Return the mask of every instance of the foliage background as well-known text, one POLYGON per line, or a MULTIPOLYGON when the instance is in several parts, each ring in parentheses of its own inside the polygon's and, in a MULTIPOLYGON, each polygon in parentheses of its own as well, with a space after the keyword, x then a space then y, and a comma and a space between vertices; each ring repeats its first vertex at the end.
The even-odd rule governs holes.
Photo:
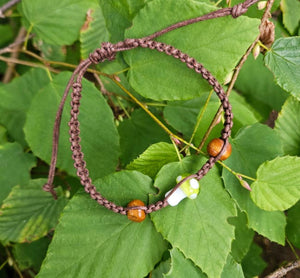
MULTIPOLYGON (((148 216, 143 223, 135 223, 100 206, 83 191, 74 171, 68 139, 69 99, 63 113, 55 184, 59 199, 55 200, 41 189, 47 178, 48 165, 51 158, 52 131, 56 111, 64 89, 74 67, 105 41, 117 42, 125 38, 146 36, 176 22, 212 11, 218 8, 239 3, 235 1, 213 3, 207 0, 87 0, 66 0, 62 1, 22 0, 19 4, 6 11, 5 18, 0 19, 0 100, 0 243, 0 277, 223 277, 262 277, 289 262, 299 259, 300 217, 300 89, 300 3, 296 0, 274 1, 271 20, 275 23, 275 42, 271 47, 259 42, 261 52, 256 59, 244 55, 259 33, 258 28, 263 12, 254 5, 245 15, 235 19, 228 17, 197 23, 161 36, 157 40, 171 44, 194 57, 212 72, 229 91, 234 115, 234 125, 231 141, 234 152, 228 160, 215 166, 201 181, 201 191, 196 201, 185 200, 175 207, 169 207, 148 216), (243 56, 247 59, 236 80, 232 77, 240 60, 243 56), (242 187, 246 181, 252 187, 251 193, 242 187)), ((89 171, 96 187, 106 198, 124 206, 133 199, 140 199, 147 203, 162 199, 165 193, 174 186, 176 177, 181 173, 195 173, 205 162, 205 148, 210 139, 218 137, 222 128, 222 116, 214 126, 207 139, 203 137, 219 107, 219 101, 206 82, 175 59, 149 49, 136 49, 118 55, 114 61, 95 66, 85 75, 80 114, 82 146, 89 171), (174 138, 182 142, 176 146, 174 138)), ((297 277, 300 272, 296 270, 288 277, 297 277)), ((0 0, 0 6, 7 1, 0 0)))

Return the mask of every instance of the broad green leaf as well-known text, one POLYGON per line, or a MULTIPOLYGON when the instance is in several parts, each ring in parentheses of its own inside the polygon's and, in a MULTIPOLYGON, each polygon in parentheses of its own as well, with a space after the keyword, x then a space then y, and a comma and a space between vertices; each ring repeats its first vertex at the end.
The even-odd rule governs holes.
POLYGON ((0 145, 7 143, 7 129, 3 126, 0 125, 0 145))
MULTIPOLYGON (((256 175, 257 168, 265 161, 273 159, 282 154, 282 149, 280 139, 276 132, 265 125, 257 124, 246 127, 240 131, 232 141, 232 153, 230 158, 224 163, 235 171, 254 178, 256 175)), ((241 210, 246 212, 248 219, 248 226, 259 233, 273 241, 284 244, 285 238, 284 230, 285 228, 285 217, 283 213, 278 211, 274 212, 265 211, 256 206, 250 197, 249 191, 242 187, 237 178, 225 169, 224 169, 222 174, 226 187, 230 194, 235 200, 241 210)))
POLYGON ((279 134, 282 141, 283 146, 284 154, 291 155, 300 155, 300 128, 299 130, 300 122, 300 101, 291 96, 287 100, 284 105, 275 123, 275 129, 279 134))
POLYGON ((21 146, 17 143, 7 143, 0 146, 0 183, 1 187, 0 194, 0 205, 3 200, 7 197, 13 186, 18 185, 24 185, 28 183, 30 178, 30 171, 32 167, 34 167, 36 162, 34 157, 30 154, 25 154, 23 151, 21 146))
POLYGON ((18 264, 18 266, 21 270, 25 270, 29 268, 33 268, 35 270, 34 271, 38 272, 42 263, 43 259, 45 258, 48 246, 50 242, 50 238, 45 237, 30 243, 15 244, 13 247, 12 251, 15 259, 18 264))
MULTIPOLYGON (((168 103, 164 110, 164 117, 170 125, 183 134, 185 138, 190 138, 198 120, 202 114, 203 114, 199 125, 195 134, 194 144, 198 146, 216 113, 220 104, 218 97, 213 95, 205 111, 203 111, 205 103, 209 94, 205 92, 201 97, 190 100, 169 102, 168 103)), ((260 118, 254 110, 246 102, 243 97, 242 97, 233 91, 230 97, 230 101, 233 107, 234 113, 234 118, 233 133, 236 133, 242 126, 252 124, 258 121, 260 118)), ((219 137, 223 126, 220 122, 213 130, 207 141, 208 143, 212 138, 219 137)))
MULTIPOLYGON (((173 31, 158 38, 157 40, 170 44, 193 57, 204 65, 222 83, 229 73, 230 74, 241 57, 258 34, 258 28, 259 20, 242 17, 235 19, 226 17, 198 23, 187 26, 173 31)), ((192 70, 187 68, 185 64, 165 54, 149 49, 137 49, 124 53, 125 59, 130 66, 129 75, 129 80, 132 87, 140 94, 145 97, 157 100, 182 100, 194 98, 211 89, 207 82, 192 70)), ((208 12, 215 10, 214 6, 190 0, 180 0, 178 1, 168 0, 149 1, 146 6, 137 14, 133 21, 132 27, 126 31, 125 36, 129 38, 143 37, 179 21, 199 16, 208 12)))
MULTIPOLYGON (((82 147, 90 174, 92 178, 97 178, 114 171, 117 163, 119 152, 119 140, 116 128, 114 124, 112 112, 101 94, 93 84, 84 79, 81 104, 79 117, 81 134, 80 133, 82 147)), ((50 164, 52 143, 52 133, 56 112, 67 82, 70 77, 70 73, 66 72, 62 72, 54 78, 50 84, 38 93, 32 102, 31 108, 28 112, 25 128, 26 138, 35 155, 39 157, 50 164)), ((58 157, 57 165, 60 169, 65 170, 70 174, 74 174, 73 162, 71 155, 68 130, 69 128, 67 124, 70 118, 70 95, 67 100, 63 113, 60 134, 58 157)))
POLYGON ((300 212, 300 202, 297 203, 297 204, 288 210, 287 217, 287 225, 286 229, 287 237, 291 242, 294 245, 298 248, 300 248, 300 216, 299 218, 300 212))
MULTIPOLYGON (((3 244, 7 244, 10 242, 15 242, 22 243, 36 240, 46 235, 49 231, 55 227, 58 221, 58 218, 62 210, 66 203, 66 197, 60 196, 56 201, 49 193, 42 190, 42 186, 46 183, 46 179, 39 179, 35 180, 31 180, 27 186, 20 186, 18 185, 14 187, 9 195, 4 201, 0 211, 0 240, 3 244)), ((62 195, 60 191, 58 195, 62 195)))
POLYGON ((282 0, 281 3, 281 7, 283 18, 283 23, 290 34, 294 35, 296 31, 299 26, 300 20, 300 5, 299 1, 295 0, 282 0))
POLYGON ((131 115, 130 119, 127 119, 120 123, 118 129, 120 136, 121 155, 121 159, 122 163, 126 165, 144 151, 152 144, 162 141, 170 141, 169 137, 155 121, 148 115, 142 110, 135 110, 131 115))
POLYGON ((275 41, 271 49, 265 56, 265 63, 267 67, 271 70, 275 77, 276 83, 283 88, 283 89, 299 99, 300 99, 299 81, 300 79, 300 37, 291 37, 289 38, 281 38, 275 41))
MULTIPOLYGON (((241 70, 237 80, 235 84, 235 88, 243 95, 248 103, 256 110, 266 119, 268 118, 271 111, 273 110, 280 111, 282 105, 287 97, 288 96, 284 90, 274 83, 274 78, 272 74, 264 65, 263 60, 263 56, 259 55, 255 61, 252 55, 250 55, 241 70)), ((233 107, 234 110, 237 107, 233 107)))
POLYGON ((231 254, 229 254, 227 260, 227 261, 222 273, 221 278, 235 277, 236 278, 244 278, 243 270, 242 269, 241 265, 234 260, 231 254))
MULTIPOLYGON (((59 278, 66 277, 88 278, 105 277, 133 277, 145 277, 160 260, 167 247, 161 236, 155 229, 149 217, 140 223, 132 222, 125 216, 115 213, 101 206, 86 194, 81 192, 74 196, 65 209, 56 230, 46 258, 39 273, 38 278, 55 277, 59 278)), ((103 196, 119 205, 125 206, 133 199, 139 199, 147 203, 147 197, 149 193, 153 193, 152 180, 148 177, 138 172, 121 171, 94 182, 96 186, 103 196)))
MULTIPOLYGON (((183 253, 185 257, 190 259, 206 273, 210 277, 219 277, 226 262, 227 257, 231 249, 231 242, 234 237, 234 227, 227 222, 228 217, 236 215, 236 211, 232 200, 226 192, 223 187, 222 181, 219 175, 217 168, 213 168, 209 172, 200 182, 201 186, 201 190, 198 197, 194 200, 185 199, 175 207, 167 207, 159 211, 152 214, 152 218, 157 230, 170 242, 172 246, 177 248, 183 253)), ((163 198, 164 194, 176 184, 175 180, 177 176, 183 173, 194 173, 200 169, 206 160, 196 156, 184 158, 181 162, 169 163, 162 168, 156 177, 155 184, 160 190, 159 199, 163 198)))
POLYGON ((23 129, 26 117, 26 113, 30 106, 32 100, 39 90, 48 84, 50 81, 46 71, 42 69, 32 69, 20 77, 14 79, 11 83, 4 85, 0 88, 0 96, 1 100, 0 105, 0 121, 7 129, 10 136, 24 146, 26 146, 25 138, 23 129))
POLYGON ((67 50, 66 46, 56 45, 46 43, 46 42, 39 38, 35 37, 33 39, 33 43, 36 49, 38 49, 41 53, 44 59, 52 61, 56 61, 65 62, 66 58, 66 52, 67 50))
POLYGON ((104 0, 100 0, 100 4, 105 18, 107 28, 110 34, 110 41, 115 42, 120 41, 124 39, 124 30, 132 25, 132 19, 138 10, 143 7, 145 0, 109 0, 111 1, 104 0))
POLYGON ((247 254, 244 258, 242 262, 242 267, 244 272, 245 278, 254 278, 259 276, 267 265, 267 263, 261 258, 262 248, 257 245, 253 242, 247 254))
POLYGON ((251 199, 261 208, 268 211, 274 211, 278 210, 283 211, 294 205, 300 198, 300 157, 294 157, 286 156, 284 157, 279 157, 271 161, 268 161, 264 163, 258 168, 256 181, 252 183, 251 199))
POLYGON ((175 149, 173 145, 167 143, 161 142, 152 145, 136 159, 125 167, 129 170, 136 170, 141 172, 144 174, 154 178, 161 167, 168 163, 177 161, 178 157, 175 149))
POLYGON ((78 38, 80 29, 84 22, 88 7, 93 4, 93 0, 86 1, 78 0, 63 0, 65 1, 57 0, 48 1, 38 0, 24 0, 22 3, 22 11, 24 14, 24 19, 28 29, 29 29, 39 37, 49 44, 60 45, 70 45, 78 38))
POLYGON ((100 6, 97 6, 88 11, 87 19, 85 25, 81 30, 80 32, 81 50, 81 57, 84 59, 88 58, 88 55, 95 50, 95 49, 100 47, 102 42, 104 42, 108 40, 108 32, 106 28, 105 21, 100 6))
POLYGON ((171 255, 171 268, 167 274, 163 276, 165 277, 176 278, 180 277, 199 278, 206 278, 207 276, 202 272, 200 268, 195 265, 192 261, 184 257, 183 253, 178 250, 180 249, 174 248, 170 251, 171 255))
POLYGON ((171 267, 171 260, 170 258, 166 260, 161 262, 151 273, 151 278, 163 278, 166 273, 168 273, 171 267))
POLYGON ((254 236, 254 231, 248 228, 247 217, 245 213, 238 211, 238 216, 233 218, 229 218, 229 223, 235 226, 235 238, 232 243, 232 248, 231 252, 233 257, 237 262, 241 262, 244 257, 247 253, 249 249, 254 236))

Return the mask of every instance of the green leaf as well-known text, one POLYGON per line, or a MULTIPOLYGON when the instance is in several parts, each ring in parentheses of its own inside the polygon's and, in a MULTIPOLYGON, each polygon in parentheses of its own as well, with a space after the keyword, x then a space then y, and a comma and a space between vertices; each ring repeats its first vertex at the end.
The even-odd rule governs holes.
POLYGON ((229 218, 229 223, 235 226, 235 238, 232 243, 232 248, 231 252, 233 257, 239 264, 247 253, 249 249, 254 236, 254 231, 248 228, 247 217, 245 213, 238 211, 238 216, 233 218, 229 218))
POLYGON ((49 44, 60 45, 70 45, 78 38, 80 29, 84 22, 88 7, 92 4, 93 0, 88 1, 76 0, 63 0, 65 1, 57 0, 50 1, 36 0, 24 0, 22 3, 22 11, 25 15, 24 19, 28 29, 32 28, 32 32, 49 44))
POLYGON ((284 154, 289 155, 300 155, 300 132, 299 128, 300 124, 300 101, 291 96, 287 100, 284 105, 275 123, 275 130, 279 133, 283 146, 284 154))
POLYGON ((173 145, 167 143, 161 142, 152 145, 143 153, 129 164, 125 167, 129 170, 136 170, 141 172, 144 174, 154 178, 159 170, 166 164, 172 162, 177 161, 178 157, 175 149, 173 145))
MULTIPOLYGON (((228 17, 214 19, 213 22, 207 21, 194 24, 175 30, 158 38, 157 40, 170 44, 193 57, 204 65, 221 83, 225 80, 228 74, 230 74, 241 57, 258 34, 257 26, 260 22, 256 19, 251 19, 243 16, 236 19, 228 17)), ((181 100, 194 98, 211 89, 207 82, 192 70, 187 68, 185 64, 165 54, 149 49, 137 49, 124 53, 127 62, 130 66, 129 75, 129 80, 132 87, 140 94, 145 97, 157 100, 181 100)), ((215 10, 214 6, 190 0, 182 0, 178 1, 166 0, 149 1, 146 6, 141 10, 134 19, 132 27, 126 31, 125 36, 128 38, 135 38, 145 36, 162 29, 176 22, 191 18, 200 16, 208 12, 215 10)))
POLYGON ((14 36, 12 26, 7 24, 8 25, 4 25, 3 22, 1 26, 0 24, 0 31, 1 35, 0 42, 0 46, 4 45, 10 41, 14 36))
POLYGON ((260 207, 265 210, 272 211, 278 210, 283 211, 294 205, 300 198, 300 157, 295 157, 286 156, 284 157, 279 157, 271 161, 268 161, 264 163, 258 168, 256 181, 252 183, 251 199, 260 207))
POLYGON ((124 39, 124 30, 132 25, 132 19, 138 10, 143 7, 145 0, 112 0, 108 1, 104 0, 100 0, 100 4, 105 18, 107 28, 110 34, 110 41, 115 42, 120 41, 124 39))
POLYGON ((300 239, 299 234, 300 236, 300 216, 299 218, 300 212, 300 203, 299 201, 296 205, 289 209, 287 216, 287 225, 286 229, 287 237, 291 242, 294 245, 298 248, 300 248, 300 239))
MULTIPOLYGON (((97 178, 114 171, 118 161, 119 149, 119 140, 112 113, 101 93, 97 90, 93 84, 84 79, 82 83, 83 87, 81 104, 79 117, 81 134, 80 133, 82 147, 90 174, 91 178, 97 178)), ((70 73, 66 72, 62 72, 54 78, 50 84, 38 93, 32 102, 31 108, 28 112, 25 128, 26 138, 35 155, 39 157, 50 164, 52 143, 52 133, 56 112, 67 82, 70 77, 70 73)), ((63 113, 60 133, 59 148, 57 166, 71 174, 75 173, 71 156, 69 137, 68 130, 69 128, 67 124, 70 118, 70 95, 67 100, 63 113)))
MULTIPOLYGON (((250 55, 241 70, 237 80, 235 84, 235 88, 245 97, 247 102, 257 111, 265 118, 263 119, 268 119, 269 115, 272 110, 280 111, 282 105, 287 97, 288 96, 284 90, 274 83, 274 78, 272 74, 265 66, 263 62, 263 56, 259 55, 255 61, 252 55, 250 55)), ((237 107, 233 107, 234 110, 237 107)))
MULTIPOLYGON (((273 159, 282 154, 282 149, 280 139, 276 132, 265 125, 258 124, 257 124, 243 128, 232 141, 232 153, 230 158, 226 161, 226 165, 235 171, 251 177, 255 177, 257 168, 265 161, 273 159)), ((271 212, 265 211, 256 206, 250 197, 249 191, 245 190, 240 184, 237 178, 225 169, 224 169, 222 174, 226 188, 237 203, 241 211, 245 211, 247 215, 249 227, 273 241, 284 244, 285 240, 285 235, 284 231, 285 227, 285 215, 281 212, 271 212)))
POLYGON ((171 266, 171 260, 170 258, 166 260, 161 262, 151 273, 151 278, 163 278, 166 273, 170 270, 171 266))
POLYGON ((171 268, 167 274, 163 276, 165 277, 176 278, 180 277, 199 278, 206 278, 207 276, 202 272, 200 268, 199 268, 190 260, 185 258, 182 252, 181 252, 176 248, 174 248, 170 251, 171 255, 171 268))
POLYGON ((300 5, 299 1, 295 0, 282 0, 281 3, 281 8, 283 16, 283 23, 290 34, 294 35, 296 31, 299 26, 300 20, 300 5))
POLYGON ((34 271, 38 272, 42 263, 43 259, 45 258, 48 246, 50 242, 50 238, 45 237, 31 243, 15 244, 13 247, 12 251, 15 259, 19 266, 20 270, 25 270, 29 268, 33 268, 35 270, 34 271))
POLYGON ((244 278, 244 276, 242 268, 240 264, 235 261, 231 255, 231 254, 228 255, 227 261, 222 273, 221 278, 233 277, 238 278, 244 278))
MULTIPOLYGON (((211 277, 218 277, 221 273, 231 248, 231 242, 234 236, 234 227, 227 222, 228 217, 236 215, 236 211, 233 202, 223 188, 222 181, 215 167, 200 181, 201 186, 201 190, 197 199, 193 200, 186 199, 174 207, 167 207, 159 211, 152 214, 152 218, 157 230, 175 247, 179 249, 186 257, 190 259, 206 273, 211 277)), ((176 177, 183 173, 193 173, 199 170, 206 160, 196 156, 184 158, 181 162, 175 162, 165 165, 159 172, 155 181, 155 185, 161 190, 158 198, 162 199, 164 194, 172 187, 176 184, 176 177)))
POLYGON ((261 258, 262 248, 257 245, 253 242, 248 252, 242 262, 242 267, 244 271, 245 277, 246 278, 254 278, 259 276, 267 265, 267 263, 261 258))
MULTIPOLYGON (((161 236, 155 229, 149 217, 140 223, 132 222, 125 216, 114 213, 99 205, 84 192, 75 195, 66 207, 58 225, 52 242, 38 278, 55 277, 59 278, 66 277, 96 277, 145 277, 154 267, 161 258, 163 253, 166 249, 166 245, 161 236)), ((94 183, 103 196, 119 205, 125 205, 133 199, 139 199, 147 203, 147 195, 154 192, 150 178, 138 172, 122 171, 106 177, 94 183)))
POLYGON ((46 183, 46 179, 39 179, 35 180, 31 180, 28 185, 22 187, 18 185, 14 187, 8 197, 4 201, 0 211, 0 239, 3 244, 6 244, 10 242, 16 242, 20 243, 33 241, 42 237, 55 227, 58 221, 58 218, 62 210, 66 203, 66 199, 63 197, 59 197, 58 200, 54 200, 51 194, 42 190, 42 186, 46 183))
MULTIPOLYGON (((208 93, 204 93, 201 97, 190 100, 168 102, 168 104, 164 110, 164 116, 167 122, 178 131, 184 134, 184 137, 189 138, 192 134, 198 118, 202 115, 203 108, 208 97, 208 93)), ((230 101, 234 110, 234 118, 233 133, 235 133, 244 125, 248 125, 257 122, 260 118, 254 110, 246 102, 242 96, 233 91, 230 97, 230 101)), ((213 95, 203 115, 195 134, 194 143, 195 145, 199 145, 204 135, 220 105, 219 100, 216 95, 213 95)), ((215 126, 207 141, 208 142, 212 139, 220 136, 221 129, 223 128, 222 123, 220 123, 216 126, 215 126)))
POLYGON ((0 194, 0 205, 3 200, 7 197, 13 186, 18 185, 24 185, 28 183, 30 178, 30 172, 31 168, 35 166, 36 162, 35 158, 31 154, 27 154, 23 153, 21 146, 17 143, 7 143, 0 146, 0 183, 1 187, 0 194))
POLYGON ((83 27, 80 32, 81 52, 81 57, 84 59, 88 58, 88 55, 95 50, 95 49, 100 47, 102 42, 104 42, 108 40, 108 32, 106 28, 105 20, 103 16, 101 8, 97 4, 97 6, 90 10, 89 11, 88 17, 86 21, 86 26, 83 27))
POLYGON ((120 123, 118 129, 120 136, 121 155, 121 159, 122 163, 126 165, 144 151, 152 144, 162 141, 170 141, 169 137, 155 121, 148 115, 142 110, 135 110, 131 115, 130 119, 127 119, 120 123))
POLYGON ((7 143, 7 131, 5 127, 0 125, 0 145, 7 143))
POLYGON ((25 123, 26 117, 26 113, 30 106, 32 100, 39 90, 45 86, 50 82, 49 77, 44 69, 32 69, 20 77, 14 79, 11 83, 4 85, 0 88, 0 96, 1 100, 0 105, 0 121, 7 129, 10 136, 24 146, 26 146, 25 138, 23 128, 25 123))
POLYGON ((265 57, 265 63, 268 68, 272 71, 275 77, 276 83, 283 88, 283 89, 299 99, 300 99, 299 83, 298 81, 300 78, 300 37, 291 37, 289 38, 281 38, 275 41, 270 51, 268 51, 265 57))

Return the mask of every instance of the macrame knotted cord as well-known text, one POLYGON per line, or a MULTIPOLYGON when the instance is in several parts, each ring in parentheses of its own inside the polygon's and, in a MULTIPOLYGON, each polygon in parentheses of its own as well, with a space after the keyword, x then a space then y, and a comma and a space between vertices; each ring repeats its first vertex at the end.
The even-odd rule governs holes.
POLYGON ((231 106, 225 93, 222 87, 213 75, 200 63, 193 58, 172 46, 161 42, 153 41, 154 38, 178 28, 197 22, 224 16, 230 15, 235 18, 245 13, 249 7, 259 0, 248 0, 231 8, 224 8, 193 19, 186 20, 172 25, 164 29, 146 37, 139 39, 126 39, 115 44, 107 42, 103 43, 102 46, 89 55, 89 58, 81 62, 74 71, 67 85, 62 99, 57 112, 53 132, 53 140, 52 155, 47 183, 44 185, 43 189, 51 193, 55 199, 57 196, 53 184, 58 148, 59 130, 64 103, 72 86, 71 117, 69 124, 69 128, 72 156, 77 173, 86 192, 101 205, 117 213, 125 215, 128 209, 118 205, 106 199, 98 192, 93 184, 88 171, 80 143, 80 133, 78 117, 82 87, 82 78, 88 68, 91 64, 97 64, 107 60, 114 60, 118 52, 130 50, 139 47, 153 49, 178 59, 203 77, 213 88, 220 100, 224 111, 224 127, 222 131, 221 137, 224 143, 220 152, 216 157, 210 157, 197 173, 191 175, 183 179, 175 185, 166 198, 163 200, 147 206, 130 207, 130 210, 135 209, 141 209, 148 213, 158 210, 168 205, 168 199, 178 187, 186 181, 192 178, 199 180, 205 176, 208 172, 220 158, 229 144, 228 139, 231 133, 231 129, 233 124, 232 120, 233 116, 231 110, 231 106))

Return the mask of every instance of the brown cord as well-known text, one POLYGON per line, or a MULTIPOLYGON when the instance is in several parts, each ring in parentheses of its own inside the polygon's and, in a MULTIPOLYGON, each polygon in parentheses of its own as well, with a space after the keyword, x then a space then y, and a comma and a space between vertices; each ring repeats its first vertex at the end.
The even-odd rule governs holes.
POLYGON ((101 205, 117 213, 125 215, 128 209, 107 200, 97 191, 91 180, 84 158, 83 152, 81 151, 79 122, 78 118, 82 87, 82 78, 88 68, 91 64, 97 64, 107 60, 112 61, 115 57, 117 52, 127 51, 138 47, 154 49, 161 52, 178 59, 203 77, 213 88, 220 100, 224 111, 225 121, 221 136, 224 142, 224 144, 218 156, 214 157, 210 157, 198 172, 187 177, 177 183, 165 199, 149 205, 140 207, 130 207, 130 210, 135 209, 141 209, 148 213, 158 210, 168 205, 167 200, 178 187, 184 182, 192 178, 199 180, 210 170, 223 154, 228 144, 228 139, 231 133, 231 129, 233 124, 232 120, 233 116, 231 110, 231 106, 225 93, 222 87, 211 73, 193 58, 172 46, 161 42, 153 41, 153 39, 175 29, 197 22, 224 16, 230 15, 235 18, 245 13, 249 7, 259 0, 248 0, 231 8, 226 8, 218 10, 196 18, 183 21, 170 26, 160 31, 146 37, 139 39, 126 39, 115 44, 107 42, 90 54, 88 59, 82 61, 74 71, 67 85, 57 113, 53 131, 53 138, 52 155, 47 184, 44 185, 43 189, 50 192, 57 199, 53 184, 58 148, 59 130, 63 108, 69 91, 71 87, 73 88, 71 106, 71 118, 69 122, 69 128, 72 156, 77 173, 86 192, 101 205))

